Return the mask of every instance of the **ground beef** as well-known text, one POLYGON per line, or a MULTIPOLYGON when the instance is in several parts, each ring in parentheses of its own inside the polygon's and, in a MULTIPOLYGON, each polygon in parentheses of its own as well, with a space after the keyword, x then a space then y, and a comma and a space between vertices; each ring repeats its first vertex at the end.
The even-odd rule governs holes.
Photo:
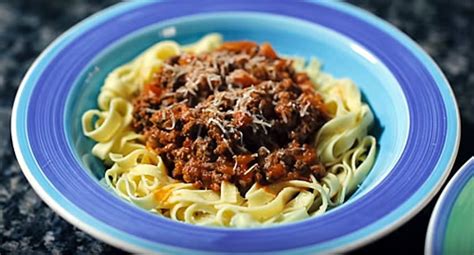
POLYGON ((328 119, 322 98, 315 90, 314 85, 305 73, 295 71, 290 60, 278 57, 269 44, 258 45, 252 42, 227 42, 218 50, 201 55, 184 54, 170 58, 154 76, 153 80, 134 101, 134 116, 133 126, 136 131, 145 135, 147 147, 156 151, 163 159, 172 177, 194 185, 198 188, 209 188, 216 191, 220 190, 220 183, 225 180, 236 184, 241 192, 245 192, 253 183, 257 182, 263 185, 293 179, 309 180, 310 175, 320 178, 325 175, 325 171, 316 154, 313 143, 316 133, 328 119))

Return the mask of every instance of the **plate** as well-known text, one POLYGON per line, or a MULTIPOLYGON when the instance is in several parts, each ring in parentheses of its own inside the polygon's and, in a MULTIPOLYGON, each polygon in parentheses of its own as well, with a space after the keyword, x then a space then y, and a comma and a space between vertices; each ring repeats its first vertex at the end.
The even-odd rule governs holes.
POLYGON ((425 248, 426 254, 474 254, 474 160, 474 156, 460 168, 449 182, 441 194, 430 219, 429 228, 428 226, 425 248))
POLYGON ((335 252, 347 251, 372 241, 390 232, 412 217, 425 206, 438 190, 448 175, 456 155, 460 137, 459 118, 456 102, 448 82, 431 58, 410 39, 392 26, 370 14, 347 4, 334 2, 248 1, 217 2, 205 0, 197 4, 186 2, 133 2, 121 3, 96 14, 73 27, 49 46, 35 62, 26 75, 17 94, 12 115, 12 138, 17 158, 28 181, 45 202, 64 218, 88 233, 113 245, 134 252, 191 253, 263 253, 267 252, 296 253, 335 252), (277 51, 287 55, 316 56, 322 61, 325 71, 339 77, 349 77, 357 83, 363 94, 363 100, 369 104, 376 118, 373 134, 378 139, 378 152, 373 169, 354 195, 344 204, 318 217, 290 224, 254 229, 232 229, 201 227, 175 222, 152 214, 125 202, 112 194, 99 181, 104 169, 101 163, 89 154, 93 142, 82 135, 80 117, 85 110, 95 107, 100 87, 108 72, 131 59, 152 44, 164 39, 172 39, 182 43, 189 43, 209 32, 222 32, 225 40, 246 39, 271 42, 277 51))

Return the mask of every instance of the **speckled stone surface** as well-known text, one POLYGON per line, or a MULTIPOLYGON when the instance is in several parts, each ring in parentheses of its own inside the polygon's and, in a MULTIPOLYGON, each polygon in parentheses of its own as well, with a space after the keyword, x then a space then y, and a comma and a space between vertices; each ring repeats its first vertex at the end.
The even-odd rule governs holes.
MULTIPOLYGON (((37 197, 22 174, 14 155, 10 137, 10 121, 11 109, 15 94, 21 79, 32 62, 45 47, 62 32, 82 19, 114 3, 112 0, 101 1, 57 0, 20 0, 16 1, 0 0, 0 254, 97 254, 102 253, 119 254, 124 252, 103 243, 79 230, 59 217, 37 197)), ((379 0, 381 1, 351 0, 352 3, 365 9, 386 20, 406 33, 417 42, 434 58, 446 75, 454 90, 460 107, 462 123, 462 139, 458 157, 455 164, 455 170, 474 153, 474 60, 474 0, 441 1, 421 0, 411 1, 407 0, 399 1, 379 0)), ((414 218, 392 233, 383 238, 353 252, 359 254, 387 252, 392 253, 422 253, 427 225, 436 198, 414 218)))

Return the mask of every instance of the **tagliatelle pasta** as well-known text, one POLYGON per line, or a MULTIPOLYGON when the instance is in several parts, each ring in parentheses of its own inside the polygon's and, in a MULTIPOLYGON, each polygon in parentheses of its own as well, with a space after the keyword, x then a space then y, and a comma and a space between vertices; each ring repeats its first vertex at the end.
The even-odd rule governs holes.
MULTIPOLYGON (((360 91, 350 79, 336 79, 320 71, 320 63, 312 59, 307 66, 302 59, 293 58, 293 67, 298 71, 304 71, 312 82, 317 85, 316 91, 322 95, 325 107, 330 119, 322 125, 313 138, 314 149, 319 160, 326 170, 324 176, 319 179, 312 175, 305 179, 292 179, 270 182, 265 185, 255 182, 243 194, 241 187, 229 181, 222 181, 218 191, 205 188, 198 188, 193 184, 171 177, 165 161, 148 144, 145 136, 136 132, 132 126, 134 110, 133 101, 154 78, 154 74, 162 68, 170 58, 184 53, 199 54, 213 51, 222 46, 222 37, 218 34, 209 34, 194 44, 182 46, 172 41, 162 41, 151 47, 131 62, 117 68, 108 75, 98 98, 98 108, 85 112, 82 118, 83 134, 97 142, 91 152, 109 166, 105 173, 104 182, 122 198, 154 213, 176 220, 198 225, 236 227, 252 227, 291 222, 319 215, 336 206, 342 204, 364 179, 375 161, 376 139, 367 133, 373 121, 373 115, 369 107, 361 101, 360 91)), ((254 119, 261 131, 266 132, 270 127, 261 119, 254 119)), ((245 174, 256 171, 249 166, 245 174)), ((213 87, 212 75, 207 84, 213 87)), ((301 112, 301 116, 305 115, 307 106, 301 112)), ((175 121, 168 129, 175 129, 175 121)), ((268 51, 263 53, 272 56, 272 52, 268 51)), ((235 151, 225 153, 232 155, 235 151)))

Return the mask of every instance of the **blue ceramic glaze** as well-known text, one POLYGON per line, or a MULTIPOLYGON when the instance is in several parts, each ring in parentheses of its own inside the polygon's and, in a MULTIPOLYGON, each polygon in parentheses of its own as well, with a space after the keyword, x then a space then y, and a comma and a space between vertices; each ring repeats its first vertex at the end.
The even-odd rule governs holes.
POLYGON ((457 150, 459 128, 457 108, 448 84, 432 60, 404 35, 374 17, 346 5, 337 3, 275 2, 264 1, 248 5, 249 1, 218 2, 202 0, 199 5, 186 2, 146 3, 142 2, 121 4, 89 19, 75 27, 55 43, 42 55, 28 74, 17 97, 12 125, 14 144, 27 177, 43 199, 65 217, 89 232, 121 247, 139 251, 150 250, 173 253, 186 252, 271 252, 275 251, 300 253, 317 252, 348 248, 381 234, 406 220, 424 205, 438 188, 448 173, 457 150), (162 29, 175 27, 176 35, 171 38, 183 43, 192 42, 207 32, 221 32, 226 40, 243 39, 271 42, 280 53, 307 57, 316 56, 324 63, 324 70, 338 77, 350 77, 361 88, 364 98, 376 115, 374 134, 378 137, 379 152, 372 172, 349 202, 319 217, 291 224, 258 229, 228 229, 201 227, 175 222, 149 213, 119 199, 101 186, 96 179, 104 173, 100 163, 88 154, 93 143, 81 134, 80 117, 85 110, 93 108, 102 82, 109 71, 130 60, 147 47, 164 38, 162 29))
MULTIPOLYGON (((183 44, 190 43, 211 32, 218 32, 224 35, 224 40, 238 40, 246 39, 260 42, 269 41, 280 54, 309 58, 316 56, 324 63, 324 70, 340 78, 349 77, 356 82, 363 92, 365 101, 369 103, 376 117, 376 122, 372 133, 377 137, 380 155, 386 155, 377 160, 364 186, 373 186, 382 179, 396 162, 407 138, 409 122, 408 107, 403 94, 397 81, 381 61, 374 57, 354 41, 326 28, 300 20, 277 15, 240 13, 234 13, 197 15, 165 22, 142 29, 115 43, 102 52, 89 63, 76 81, 66 103, 65 120, 65 130, 72 148, 77 154, 78 159, 97 177, 103 176, 103 167, 101 161, 89 155, 95 142, 83 136, 80 119, 85 110, 97 107, 97 97, 106 75, 118 66, 128 62, 144 50, 160 40, 175 40, 183 44), (165 38, 160 35, 171 28, 177 32, 175 36, 165 38), (287 27, 292 27, 292 32, 288 32, 287 27)), ((359 188, 359 193, 365 190, 359 188)))
POLYGON ((470 228, 473 224, 469 224, 473 219, 472 215, 470 218, 459 218, 459 208, 458 209, 458 215, 452 215, 457 202, 459 207, 461 202, 464 215, 473 214, 474 200, 472 197, 474 190, 469 188, 468 184, 474 180, 474 157, 472 157, 459 169, 446 186, 437 202, 432 214, 427 232, 425 247, 425 254, 468 254, 472 252, 472 242, 474 235, 474 229, 470 228), (449 222, 452 217, 458 217, 457 222, 463 224, 464 229, 454 228, 452 233, 447 232, 449 222), (463 192, 472 199, 462 204, 460 197, 463 192), (446 243, 450 233, 451 242, 454 238, 458 243, 446 243), (459 233, 462 233, 466 236, 459 236, 459 233))

